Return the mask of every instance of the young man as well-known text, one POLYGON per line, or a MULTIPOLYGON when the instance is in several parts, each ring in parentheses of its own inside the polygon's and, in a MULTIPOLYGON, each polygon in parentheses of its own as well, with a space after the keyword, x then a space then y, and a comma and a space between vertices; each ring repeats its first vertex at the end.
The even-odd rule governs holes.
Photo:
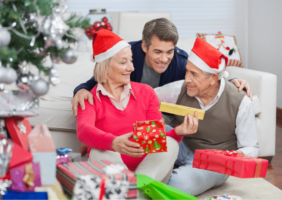
MULTIPOLYGON (((175 163, 180 167, 173 170, 168 184, 189 194, 197 195, 211 188, 220 186, 227 180, 228 176, 220 173, 194 168, 192 166, 195 149, 210 149, 235 150, 242 154, 249 156, 257 157, 259 152, 259 147, 253 106, 250 99, 244 92, 239 93, 237 88, 232 84, 223 78, 227 62, 227 58, 212 46, 200 38, 197 38, 187 63, 185 80, 175 82, 155 89, 160 101, 165 101, 170 103, 202 109, 206 111, 204 120, 199 121, 198 129, 196 133, 184 137, 179 144, 179 154, 175 163), (170 88, 174 88, 174 92, 167 92, 170 88), (205 55, 209 55, 208 59, 205 55)), ((183 122, 183 117, 174 115, 174 127, 179 125, 183 122)))
MULTIPOLYGON (((131 73, 131 81, 139 82, 147 84, 154 88, 176 81, 184 79, 186 71, 185 67, 187 63, 188 54, 184 51, 175 46, 178 40, 178 33, 174 24, 170 21, 164 18, 158 18, 160 19, 155 19, 148 22, 144 25, 142 40, 134 42, 130 42, 133 56, 133 61, 135 71, 131 73)), ((84 99, 88 99, 91 105, 93 102, 93 97, 89 91, 97 84, 93 77, 91 79, 75 88, 74 92, 74 96, 72 100, 72 107, 74 115, 76 116, 78 104, 81 105, 82 110, 84 110, 84 99)), ((247 82, 243 80, 235 79, 231 81, 238 87, 240 91, 244 88, 246 88, 249 95, 251 96, 250 89, 247 82)))

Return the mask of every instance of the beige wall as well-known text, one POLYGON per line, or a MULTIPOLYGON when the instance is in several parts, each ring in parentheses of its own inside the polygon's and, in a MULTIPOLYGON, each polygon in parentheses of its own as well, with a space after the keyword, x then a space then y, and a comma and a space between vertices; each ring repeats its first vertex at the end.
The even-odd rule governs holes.
POLYGON ((277 75, 278 82, 277 89, 277 106, 282 108, 282 0, 249 0, 248 3, 248 68, 272 73, 277 75))

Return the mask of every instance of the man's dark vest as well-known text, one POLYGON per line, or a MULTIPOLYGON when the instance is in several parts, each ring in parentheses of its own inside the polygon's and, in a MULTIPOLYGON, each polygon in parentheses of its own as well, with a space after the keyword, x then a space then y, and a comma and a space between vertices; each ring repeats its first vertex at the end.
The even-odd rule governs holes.
MULTIPOLYGON (((237 88, 231 83, 225 80, 225 87, 223 92, 218 102, 208 110, 205 113, 204 120, 199 120, 199 124, 197 133, 186 136, 183 139, 184 143, 193 151, 196 149, 210 149, 233 150, 237 150, 237 138, 235 134, 236 123, 236 119, 240 104, 246 94, 243 92, 239 93, 237 88)), ((201 109, 198 101, 196 98, 188 96, 187 91, 187 86, 185 82, 184 82, 179 96, 176 104, 201 109)), ((182 116, 175 116, 179 124, 183 124, 184 117, 182 116)))

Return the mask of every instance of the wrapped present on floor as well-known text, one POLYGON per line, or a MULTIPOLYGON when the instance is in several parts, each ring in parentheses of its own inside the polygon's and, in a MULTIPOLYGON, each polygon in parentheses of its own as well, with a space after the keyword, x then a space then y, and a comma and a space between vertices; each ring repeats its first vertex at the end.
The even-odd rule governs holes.
POLYGON ((128 181, 124 180, 114 180, 101 178, 100 176, 94 175, 80 175, 80 176, 76 178, 76 182, 74 188, 73 200, 88 199, 101 199, 114 200, 118 199, 121 200, 126 198, 126 196, 128 189, 129 185, 128 181))
POLYGON ((70 162, 70 157, 67 153, 66 155, 57 155, 56 162, 58 164, 66 163, 70 162))
MULTIPOLYGON (((138 196, 137 181, 136 175, 132 172, 110 162, 105 160, 101 161, 97 161, 85 162, 84 161, 71 163, 71 162, 57 165, 57 178, 62 185, 65 192, 71 195, 76 194, 82 194, 78 191, 74 191, 74 187, 78 177, 80 177, 82 181, 83 179, 80 175, 94 175, 101 178, 101 180, 105 180, 105 181, 109 179, 115 181, 125 181, 129 183, 128 191, 126 193, 126 198, 135 198, 138 196)), ((109 187, 104 191, 109 191, 114 187, 109 187)), ((115 194, 113 191, 107 193, 108 197, 111 193, 115 194)), ((125 185, 125 182, 120 182, 119 184, 125 185)), ((111 183, 117 183, 115 182, 108 182, 111 183)), ((97 181, 101 184, 98 180, 97 181)))
POLYGON ((135 142, 140 144, 140 145, 144 150, 146 154, 153 153, 163 152, 167 152, 167 143, 166 138, 165 125, 163 120, 151 120, 153 121, 148 121, 136 122, 136 124, 134 124, 134 127, 133 138, 135 142))
POLYGON ((28 138, 30 149, 33 155, 33 162, 39 162, 40 164, 41 180, 42 185, 54 185, 55 183, 56 171, 56 150, 50 133, 46 125, 40 125, 42 124, 35 126, 28 136, 28 138))
POLYGON ((30 199, 37 200, 48 200, 48 196, 47 192, 21 192, 11 191, 7 191, 2 197, 3 200, 15 200, 13 199, 26 200, 30 199))
POLYGON ((20 166, 14 168, 10 170, 12 184, 11 186, 12 190, 17 191, 25 192, 30 192, 34 191, 35 187, 39 187, 41 186, 41 182, 40 167, 39 163, 27 163, 29 164, 24 164, 20 166))
POLYGON ((265 177, 268 166, 268 161, 264 159, 258 158, 242 155, 235 151, 211 150, 196 150, 194 155, 193 166, 195 168, 203 169, 220 173, 241 178, 250 178, 265 177))
POLYGON ((32 162, 33 158, 33 155, 28 151, 24 149, 20 146, 19 145, 14 143, 12 149, 12 156, 10 160, 9 167, 9 169, 11 169, 21 165, 25 163, 29 163, 32 162))
POLYGON ((28 136, 32 129, 30 124, 28 120, 24 118, 18 117, 8 117, 10 118, 6 118, 5 121, 6 127, 13 142, 19 145, 23 148, 28 151, 29 150, 28 137, 28 136))
POLYGON ((67 200, 67 199, 64 194, 63 191, 60 190, 57 185, 52 185, 54 186, 50 186, 36 187, 35 190, 37 192, 41 192, 46 191, 48 194, 48 200, 67 200))

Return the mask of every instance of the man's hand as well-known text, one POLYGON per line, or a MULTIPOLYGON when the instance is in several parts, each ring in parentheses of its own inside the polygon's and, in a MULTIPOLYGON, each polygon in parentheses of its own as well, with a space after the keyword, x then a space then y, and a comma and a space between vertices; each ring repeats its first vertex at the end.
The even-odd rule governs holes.
POLYGON ((132 142, 128 140, 133 134, 133 132, 130 132, 130 133, 119 136, 114 139, 112 143, 112 148, 113 150, 122 154, 127 155, 133 157, 140 157, 144 155, 144 151, 140 146, 138 143, 132 142))
POLYGON ((194 117, 193 117, 189 114, 184 117, 184 119, 183 123, 175 128, 175 131, 177 135, 182 136, 193 134, 197 132, 198 126, 198 116, 197 112, 194 112, 194 117))
POLYGON ((72 103, 72 107, 73 113, 75 117, 77 116, 78 104, 80 104, 82 110, 86 109, 85 108, 84 100, 87 99, 90 104, 93 105, 93 96, 88 90, 84 89, 80 89, 75 95, 72 100, 71 103, 72 103))
POLYGON ((239 87, 238 91, 241 92, 245 87, 246 93, 247 91, 247 95, 252 101, 252 94, 249 84, 248 85, 247 81, 239 79, 234 79, 231 81, 238 89, 239 87))
POLYGON ((237 150, 237 152, 241 155, 245 155, 241 150, 237 150))

